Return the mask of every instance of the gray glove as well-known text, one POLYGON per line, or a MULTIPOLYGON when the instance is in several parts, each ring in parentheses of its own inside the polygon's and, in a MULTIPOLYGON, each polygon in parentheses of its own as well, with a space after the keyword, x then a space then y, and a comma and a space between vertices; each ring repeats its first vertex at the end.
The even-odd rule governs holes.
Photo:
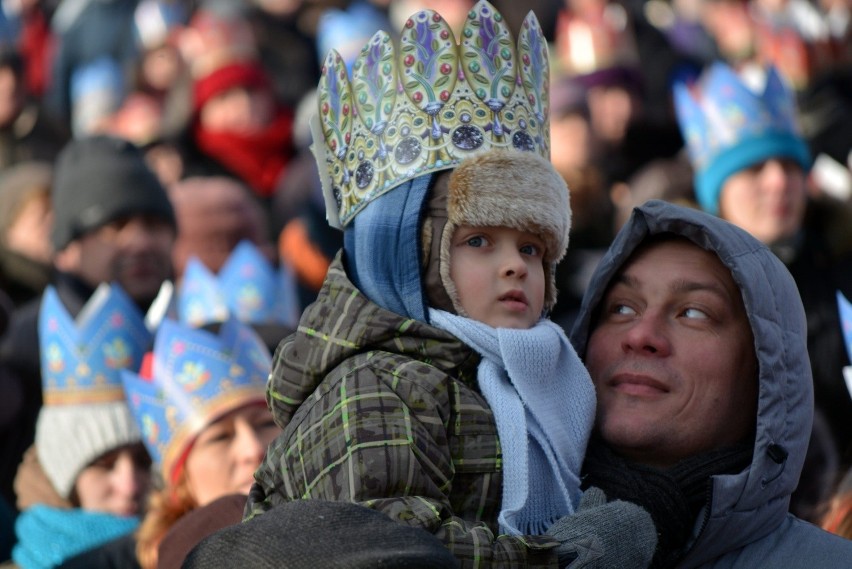
POLYGON ((592 487, 584 492, 577 511, 573 515, 562 517, 551 526, 547 533, 561 542, 557 550, 560 567, 574 569, 642 569, 648 567, 653 557, 657 543, 657 533, 650 514, 641 507, 633 503, 619 500, 607 503, 605 494, 600 488, 592 487))

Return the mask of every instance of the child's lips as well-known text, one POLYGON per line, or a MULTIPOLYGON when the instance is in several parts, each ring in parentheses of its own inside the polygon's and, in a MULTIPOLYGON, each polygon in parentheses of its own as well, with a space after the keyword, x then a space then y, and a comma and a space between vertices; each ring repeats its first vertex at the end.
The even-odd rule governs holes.
POLYGON ((518 311, 526 310, 529 304, 527 297, 522 291, 518 291, 510 291, 499 298, 499 302, 511 310, 518 311))

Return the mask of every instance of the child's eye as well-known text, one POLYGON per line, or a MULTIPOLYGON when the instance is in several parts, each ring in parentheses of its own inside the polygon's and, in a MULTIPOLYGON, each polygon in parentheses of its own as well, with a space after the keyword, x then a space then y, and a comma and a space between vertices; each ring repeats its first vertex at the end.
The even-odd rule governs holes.
POLYGON ((467 239, 466 244, 472 247, 481 247, 485 245, 485 239, 481 236, 475 236, 467 239))
POLYGON ((522 254, 533 256, 538 256, 541 252, 540 248, 536 245, 532 244, 526 244, 519 249, 522 254))

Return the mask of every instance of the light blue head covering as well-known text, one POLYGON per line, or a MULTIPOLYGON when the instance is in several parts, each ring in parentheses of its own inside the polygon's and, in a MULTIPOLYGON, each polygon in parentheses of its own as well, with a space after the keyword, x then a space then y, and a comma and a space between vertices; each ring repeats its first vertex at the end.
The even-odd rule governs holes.
POLYGON ((355 286, 373 302, 386 309, 401 315, 428 323, 426 297, 422 286, 420 261, 421 251, 420 222, 433 176, 429 174, 411 180, 373 200, 355 217, 344 233, 344 248, 347 265, 347 271, 355 286))

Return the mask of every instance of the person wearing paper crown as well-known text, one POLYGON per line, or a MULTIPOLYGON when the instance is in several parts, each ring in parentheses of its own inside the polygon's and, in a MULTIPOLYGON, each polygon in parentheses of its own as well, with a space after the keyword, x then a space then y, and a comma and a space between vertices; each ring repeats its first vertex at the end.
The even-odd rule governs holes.
POLYGON ((442 540, 463 566, 561 567, 583 550, 583 539, 558 538, 545 532, 592 536, 605 564, 644 566, 653 551, 656 533, 645 511, 624 501, 585 508, 579 487, 579 471, 594 415, 595 399, 589 376, 559 327, 545 316, 557 299, 552 270, 567 248, 571 214, 567 187, 549 161, 547 44, 532 12, 525 19, 516 45, 501 15, 487 2, 479 1, 469 13, 458 42, 445 20, 433 10, 418 11, 405 23, 398 51, 387 32, 376 33, 355 61, 351 78, 335 50, 326 58, 320 85, 314 150, 324 179, 329 223, 343 229, 344 246, 333 263, 317 300, 303 312, 298 331, 278 345, 266 399, 283 432, 270 446, 248 498, 245 526, 282 504, 301 499, 354 502, 371 507, 397 521, 426 530, 442 540))
MULTIPOLYGON (((170 528, 189 511, 206 506, 225 496, 241 493, 243 502, 253 480, 252 475, 271 440, 280 432, 265 404, 265 388, 271 365, 270 352, 254 331, 234 318, 227 318, 217 330, 194 328, 167 318, 160 325, 155 336, 153 353, 147 354, 138 375, 128 370, 122 374, 127 399, 147 447, 162 478, 162 487, 152 494, 148 511, 138 534, 137 555, 143 569, 158 567, 158 547, 170 528)), ((228 522, 237 524, 239 517, 228 522)))
POLYGON ((80 316, 74 320, 65 308, 54 287, 48 286, 43 298, 39 326, 45 401, 38 418, 34 451, 28 452, 18 471, 15 487, 21 512, 16 524, 18 541, 13 550, 13 561, 23 569, 55 567, 80 555, 100 550, 112 542, 110 559, 121 566, 133 566, 132 533, 139 525, 149 487, 151 459, 142 444, 140 432, 126 403, 119 371, 138 367, 152 339, 139 310, 118 284, 102 286, 87 304, 80 316))
MULTIPOLYGON (((816 411, 827 419, 843 466, 852 465, 852 400, 842 380, 842 368, 849 363, 844 348, 835 301, 836 289, 852 296, 852 209, 825 196, 809 197, 807 176, 811 163, 809 150, 798 128, 795 99, 775 68, 767 67, 764 84, 758 89, 724 63, 718 62, 711 65, 694 84, 678 83, 674 91, 675 110, 694 171, 695 194, 702 209, 738 225, 769 246, 790 270, 801 294, 808 321, 808 349, 814 378, 816 411)), ((809 518, 810 514, 800 508, 796 513, 809 518)), ((825 469, 815 465, 814 471, 825 469)))

